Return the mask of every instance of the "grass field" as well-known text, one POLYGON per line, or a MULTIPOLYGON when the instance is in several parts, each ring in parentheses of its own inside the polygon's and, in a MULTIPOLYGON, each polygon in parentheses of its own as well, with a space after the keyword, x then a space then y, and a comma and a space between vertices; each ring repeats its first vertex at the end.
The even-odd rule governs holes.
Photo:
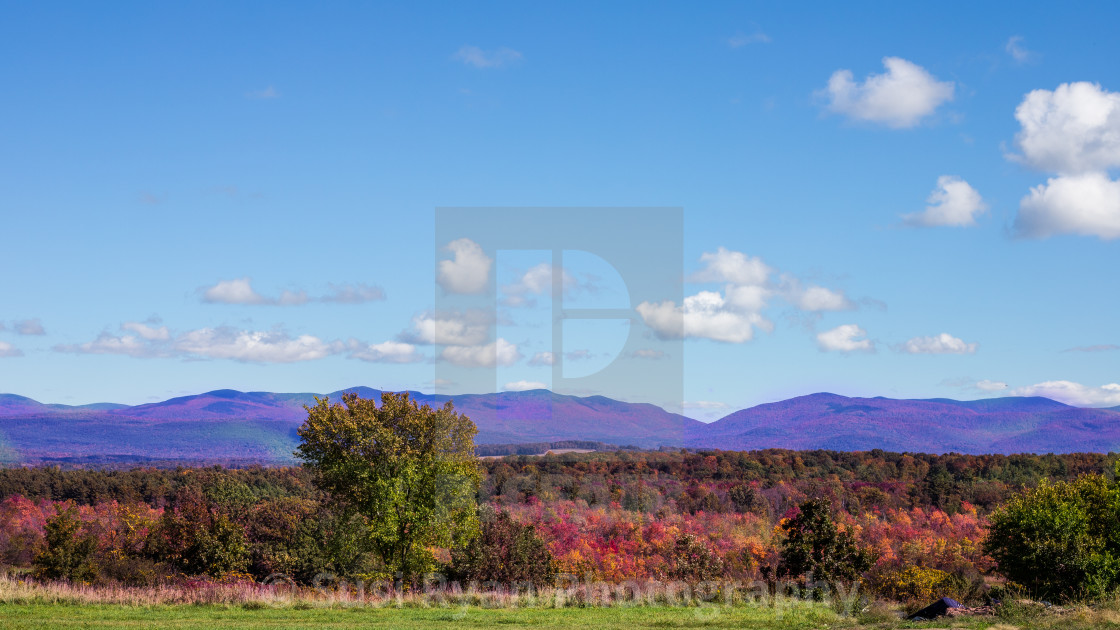
POLYGON ((549 629, 586 628, 737 628, 762 629, 841 628, 954 628, 1010 630, 1018 628, 1059 628, 1063 630, 1120 627, 1120 613, 1082 608, 1059 615, 1014 614, 1010 616, 945 619, 911 624, 886 611, 845 618, 822 606, 807 605, 784 610, 754 606, 698 608, 653 606, 549 609, 545 608, 522 609, 353 607, 349 608, 261 608, 225 605, 175 605, 129 606, 101 604, 0 603, 0 627, 7 629, 88 628, 260 629, 269 628, 536 628, 549 629))

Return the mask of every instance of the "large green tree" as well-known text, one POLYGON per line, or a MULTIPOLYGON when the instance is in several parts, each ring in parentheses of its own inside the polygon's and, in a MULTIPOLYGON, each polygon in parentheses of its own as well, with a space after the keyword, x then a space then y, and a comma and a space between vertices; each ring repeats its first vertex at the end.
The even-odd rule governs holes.
POLYGON ((315 474, 316 482, 345 513, 360 515, 366 522, 370 544, 380 557, 388 574, 401 574, 406 581, 415 581, 418 576, 435 567, 433 548, 458 549, 477 534, 477 491, 480 475, 473 439, 478 429, 467 416, 456 413, 451 402, 438 409, 420 405, 406 393, 383 393, 380 404, 351 393, 343 395, 341 404, 318 398, 316 406, 308 407, 308 418, 298 431, 302 441, 296 453, 315 474))

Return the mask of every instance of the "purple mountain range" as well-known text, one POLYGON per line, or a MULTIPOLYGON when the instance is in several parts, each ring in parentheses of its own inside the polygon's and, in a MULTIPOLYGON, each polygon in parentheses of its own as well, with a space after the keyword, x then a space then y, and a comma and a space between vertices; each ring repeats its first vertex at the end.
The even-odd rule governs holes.
MULTIPOLYGON (((752 407, 707 424, 646 404, 627 403, 600 396, 580 397, 536 390, 450 397, 409 392, 422 404, 440 406, 450 399, 479 426, 478 444, 587 440, 649 448, 664 446, 742 450, 769 448, 982 453, 1120 451, 1120 409, 1083 409, 1044 398, 1003 398, 974 401, 853 398, 823 393, 752 407)), ((134 407, 107 403, 78 406, 52 405, 13 395, 0 395, 0 461, 17 464, 50 461, 131 461, 150 460, 291 462, 297 439, 296 430, 307 414, 302 406, 314 404, 315 395, 221 390, 134 407)), ((331 401, 352 390, 364 397, 380 397, 381 391, 362 387, 327 394, 331 401)))

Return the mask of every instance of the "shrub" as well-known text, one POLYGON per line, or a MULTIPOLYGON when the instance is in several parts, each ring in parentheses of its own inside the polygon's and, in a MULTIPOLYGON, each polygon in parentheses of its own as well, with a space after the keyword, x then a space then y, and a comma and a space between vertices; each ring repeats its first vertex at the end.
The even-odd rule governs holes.
POLYGON ((1116 484, 1099 475, 1087 475, 1072 482, 1046 483, 1012 499, 992 515, 989 535, 985 542, 985 550, 998 562, 998 571, 1011 580, 1022 585, 1033 595, 1050 599, 1067 600, 1081 597, 1099 599, 1108 596, 1120 586, 1120 495, 1116 484))
POLYGON ((723 561, 705 544, 695 536, 691 534, 683 534, 677 537, 668 555, 669 564, 668 578, 696 583, 695 582, 711 580, 721 576, 723 572, 723 561))
POLYGON ((453 553, 452 573, 454 577, 467 580, 494 581, 504 584, 530 583, 538 587, 552 584, 557 572, 555 560, 533 525, 523 525, 513 520, 507 512, 502 511, 488 518, 483 518, 479 535, 470 542, 466 548, 453 553))
POLYGON ((903 569, 887 571, 874 575, 871 580, 871 586, 880 595, 890 599, 906 602, 927 604, 935 599, 947 596, 958 600, 965 599, 970 587, 966 581, 947 572, 937 569, 911 566, 903 569))
POLYGON ((851 532, 840 530, 834 522, 830 503, 823 499, 814 499, 801 504, 796 515, 789 519, 783 519, 781 527, 786 537, 781 546, 781 561, 778 573, 791 576, 799 576, 811 573, 815 579, 829 581, 857 579, 872 566, 873 558, 871 552, 858 546, 851 532))
POLYGON ((79 582, 90 582, 98 575, 93 558, 97 548, 97 540, 91 535, 80 531, 82 525, 73 506, 58 506, 56 514, 45 523, 45 549, 34 558, 35 576, 44 579, 62 579, 79 582))

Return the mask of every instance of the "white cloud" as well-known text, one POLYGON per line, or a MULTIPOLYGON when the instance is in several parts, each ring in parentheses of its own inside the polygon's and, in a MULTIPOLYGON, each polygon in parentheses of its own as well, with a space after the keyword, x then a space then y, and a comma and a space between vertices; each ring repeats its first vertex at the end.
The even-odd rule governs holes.
POLYGON ((13 358, 23 356, 23 352, 9 343, 0 341, 0 358, 13 358))
POLYGON ((512 365, 522 358, 517 345, 500 338, 495 341, 486 345, 466 346, 446 346, 441 352, 440 357, 453 364, 463 367, 484 367, 507 366, 512 365))
POLYGON ((522 52, 504 47, 489 51, 485 51, 476 46, 464 45, 453 55, 453 59, 460 61, 466 65, 481 69, 494 68, 500 68, 520 62, 523 58, 522 52))
POLYGON ((893 128, 912 127, 931 114, 943 103, 952 100, 954 93, 954 83, 939 81, 923 68, 909 61, 896 57, 885 57, 883 61, 886 73, 869 75, 862 83, 856 83, 850 70, 839 70, 833 73, 824 92, 829 99, 829 109, 858 120, 881 123, 893 128))
POLYGON ((384 292, 380 287, 363 283, 349 284, 340 284, 328 283, 329 293, 320 298, 320 301, 328 303, 359 304, 386 299, 384 292))
POLYGON ((716 252, 704 252, 699 260, 706 265, 704 269, 691 275, 689 281, 702 283, 709 282, 725 282, 741 285, 761 285, 766 283, 772 270, 759 258, 747 256, 741 252, 727 250, 723 247, 719 247, 716 252))
POLYGON ((1069 381, 1061 380, 1057 381, 1049 381, 1029 386, 1016 388, 1010 392, 1015 396, 1040 396, 1048 398, 1074 406, 1091 407, 1108 407, 1120 405, 1120 384, 1114 383, 1104 385, 1100 387, 1093 387, 1069 381))
POLYGON ((545 383, 534 381, 521 380, 513 382, 507 383, 502 388, 504 391, 519 392, 540 389, 548 389, 548 387, 545 383))
POLYGON ((144 323, 136 322, 127 322, 121 325, 121 329, 127 331, 135 333, 141 338, 148 341, 165 341, 170 339, 171 335, 169 330, 165 325, 157 328, 144 323))
POLYGON ((173 355, 173 350, 165 343, 158 343, 133 335, 115 335, 108 332, 102 332, 94 341, 77 344, 61 344, 54 347, 54 351, 77 354, 114 355, 122 355, 137 358, 167 357, 173 355))
POLYGON ((644 349, 639 349, 632 352, 627 355, 632 358, 656 360, 663 358, 666 356, 664 352, 660 350, 648 349, 642 348, 644 349))
POLYGON ((451 241, 444 249, 453 253, 453 259, 439 261, 437 282, 446 292, 462 294, 477 294, 485 292, 489 283, 492 260, 476 242, 466 238, 451 241))
POLYGON ((1005 50, 1017 63, 1024 63, 1031 59, 1033 53, 1026 48, 1024 42, 1024 37, 1016 35, 1009 38, 1005 45, 1005 50))
POLYGON ((1073 234, 1096 237, 1106 240, 1120 238, 1120 182, 1110 179, 1105 173, 1092 172, 1082 174, 1062 176, 1049 179, 1046 184, 1033 187, 1028 195, 1021 200, 1019 213, 1014 224, 1016 232, 1023 236, 1043 238, 1060 234, 1073 234))
POLYGON ((987 211, 988 207, 978 192, 964 180, 955 176, 943 175, 937 179, 937 187, 930 195, 927 200, 928 205, 924 212, 907 214, 902 217, 906 225, 927 227, 938 226, 968 226, 975 225, 977 217, 987 211))
POLYGON ((682 407, 685 409, 716 410, 730 408, 727 403, 716 401, 684 401, 682 407))
POLYGON ((545 351, 535 353, 528 363, 532 366, 552 366, 555 362, 555 355, 551 352, 545 351))
POLYGON ((490 338, 490 330, 493 319, 492 314, 479 310, 469 310, 464 312, 441 312, 418 315, 413 318, 413 330, 402 333, 401 340, 408 342, 429 345, 434 344, 468 346, 484 344, 490 338))
POLYGON ((33 336, 41 336, 47 334, 40 319, 35 318, 26 320, 16 321, 12 323, 13 329, 18 335, 33 336))
POLYGON ((725 299, 729 307, 740 311, 751 312, 758 312, 767 307, 769 298, 773 295, 774 291, 768 287, 756 285, 736 285, 730 284, 725 287, 725 299))
POLYGON ((721 295, 717 292, 703 291, 684 299, 683 305, 679 307, 672 301, 657 303, 643 302, 636 307, 644 322, 661 338, 703 338, 726 343, 742 343, 753 339, 755 326, 769 331, 771 324, 758 313, 738 312, 730 309, 721 295))
POLYGON ((1015 137, 1021 154, 1008 156, 1036 169, 1063 174, 1074 174, 1108 170, 1120 166, 1120 93, 1105 90, 1098 84, 1086 82, 1064 83, 1053 91, 1041 89, 1028 93, 1015 111, 1015 116, 1022 128, 1015 137))
POLYGON ((340 351, 341 347, 336 343, 332 344, 310 335, 303 335, 293 338, 282 332, 246 331, 224 327, 200 329, 186 333, 175 340, 174 347, 180 353, 204 358, 227 359, 244 362, 275 363, 286 363, 320 359, 340 351))
POLYGON ((133 334, 114 334, 104 331, 94 341, 78 344, 61 344, 54 347, 54 351, 81 354, 122 355, 137 358, 173 357, 203 359, 227 359, 244 362, 285 363, 318 359, 343 351, 345 346, 340 342, 325 342, 314 336, 304 335, 293 338, 281 331, 262 332, 240 330, 228 327, 205 328, 174 335, 164 327, 157 328, 136 322, 125 322, 120 329, 133 334))
POLYGON ((977 381, 974 385, 975 388, 986 392, 993 392, 1006 390, 1009 386, 1006 382, 984 379, 977 381))
MULTIPOLYGON (((553 265, 548 263, 541 263, 527 270, 516 282, 501 287, 504 295, 503 304, 510 306, 525 306, 533 303, 528 296, 551 295, 553 278, 553 265)), ((561 290, 564 295, 572 295, 580 288, 578 280, 566 269, 561 272, 561 290)))
POLYGON ((210 303, 237 304, 264 304, 269 302, 252 288, 250 277, 231 280, 220 281, 215 285, 206 289, 203 294, 203 301, 210 303))
POLYGON ((867 332, 856 324, 846 324, 818 334, 816 338, 819 348, 823 351, 834 351, 847 353, 852 352, 871 352, 875 350, 874 343, 866 338, 867 332))
POLYGON ((901 352, 912 354, 974 354, 979 347, 977 343, 967 343, 961 339, 945 333, 934 336, 923 336, 911 338, 897 348, 901 352))
POLYGON ((738 48, 752 44, 761 43, 771 43, 771 38, 761 31, 756 30, 754 33, 747 35, 738 33, 727 40, 728 45, 732 48, 738 48))
POLYGON ((849 310, 855 307, 851 301, 841 292, 818 286, 812 285, 804 289, 797 288, 789 297, 790 301, 801 310, 812 312, 849 310))
POLYGON ((207 303, 245 305, 297 306, 315 302, 345 304, 360 304, 384 299, 384 291, 379 287, 363 283, 349 284, 328 283, 329 293, 318 297, 310 297, 305 290, 283 290, 278 297, 265 296, 256 291, 252 286, 250 277, 220 281, 214 286, 201 289, 203 301, 207 303))
POLYGON ((424 357, 418 353, 416 346, 408 343, 395 341, 387 341, 377 344, 365 344, 352 339, 348 345, 349 351, 349 358, 370 362, 399 363, 412 363, 422 361, 424 357))

